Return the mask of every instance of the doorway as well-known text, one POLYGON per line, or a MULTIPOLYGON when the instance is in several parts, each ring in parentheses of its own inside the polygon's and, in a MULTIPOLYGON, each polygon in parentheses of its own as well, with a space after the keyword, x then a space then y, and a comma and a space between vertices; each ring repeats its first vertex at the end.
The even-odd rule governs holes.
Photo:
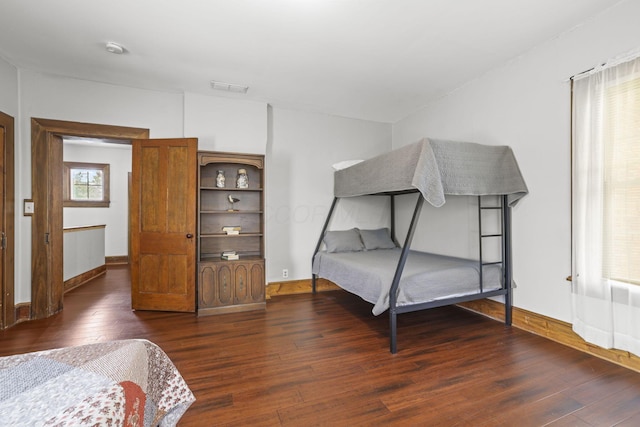
POLYGON ((131 170, 132 154, 132 145, 130 140, 112 140, 63 136, 64 186, 63 220, 64 234, 63 277, 66 297, 68 291, 106 272, 106 266, 114 264, 128 265, 128 239, 129 205, 127 177, 131 170))
POLYGON ((32 278, 31 301, 31 319, 47 318, 61 310, 64 290, 63 271, 63 154, 63 136, 95 138, 120 141, 135 139, 149 139, 149 129, 114 126, 32 118, 31 123, 32 155, 32 198, 36 207, 32 220, 32 278))

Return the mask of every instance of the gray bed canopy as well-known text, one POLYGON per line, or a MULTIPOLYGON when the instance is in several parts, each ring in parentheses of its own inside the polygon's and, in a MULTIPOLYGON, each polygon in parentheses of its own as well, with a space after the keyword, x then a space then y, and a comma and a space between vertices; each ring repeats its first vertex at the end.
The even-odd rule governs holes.
POLYGON ((385 193, 420 191, 427 202, 436 207, 442 206, 445 202, 445 195, 507 195, 508 206, 513 206, 529 192, 527 188, 512 150, 507 146, 493 146, 474 143, 449 141, 425 138, 419 142, 414 143, 335 172, 334 193, 335 197, 349 197, 385 193))

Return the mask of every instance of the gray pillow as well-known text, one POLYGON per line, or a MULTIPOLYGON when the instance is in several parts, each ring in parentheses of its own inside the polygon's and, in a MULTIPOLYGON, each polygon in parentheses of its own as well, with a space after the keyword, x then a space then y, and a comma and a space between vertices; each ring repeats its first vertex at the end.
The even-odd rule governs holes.
POLYGON ((389 229, 387 228, 379 228, 381 229, 369 230, 360 230, 360 236, 365 246, 366 250, 383 249, 389 249, 397 247, 390 236, 389 229))
POLYGON ((324 243, 325 243, 327 252, 339 252, 362 251, 364 248, 358 229, 354 228, 349 230, 327 231, 324 237, 324 243))

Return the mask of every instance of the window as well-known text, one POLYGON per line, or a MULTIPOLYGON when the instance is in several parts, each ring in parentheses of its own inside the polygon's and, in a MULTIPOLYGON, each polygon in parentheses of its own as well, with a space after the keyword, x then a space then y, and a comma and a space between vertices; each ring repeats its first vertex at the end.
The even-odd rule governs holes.
POLYGON ((579 235, 582 231, 586 237, 582 250, 599 251, 590 259, 592 265, 596 256, 600 278, 631 284, 640 285, 640 59, 609 68, 574 82, 574 229, 579 235))
POLYGON ((572 136, 573 140, 572 231, 572 288, 573 330, 589 342, 605 348, 615 348, 640 354, 640 58, 601 67, 573 79, 572 136))
POLYGON ((109 195, 109 164, 87 163, 64 162, 64 197, 63 201, 64 207, 109 207, 110 202, 109 195))
POLYGON ((604 157, 604 177, 603 276, 611 279, 640 286, 640 75, 612 85, 605 90, 604 128, 605 132, 604 157))

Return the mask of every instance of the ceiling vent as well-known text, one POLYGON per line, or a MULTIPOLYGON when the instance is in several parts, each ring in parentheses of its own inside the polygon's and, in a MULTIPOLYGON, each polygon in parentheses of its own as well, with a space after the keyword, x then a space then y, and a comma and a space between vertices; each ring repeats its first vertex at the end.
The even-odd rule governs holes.
POLYGON ((241 85, 233 84, 217 81, 210 81, 211 89, 244 94, 247 93, 249 87, 241 85))

